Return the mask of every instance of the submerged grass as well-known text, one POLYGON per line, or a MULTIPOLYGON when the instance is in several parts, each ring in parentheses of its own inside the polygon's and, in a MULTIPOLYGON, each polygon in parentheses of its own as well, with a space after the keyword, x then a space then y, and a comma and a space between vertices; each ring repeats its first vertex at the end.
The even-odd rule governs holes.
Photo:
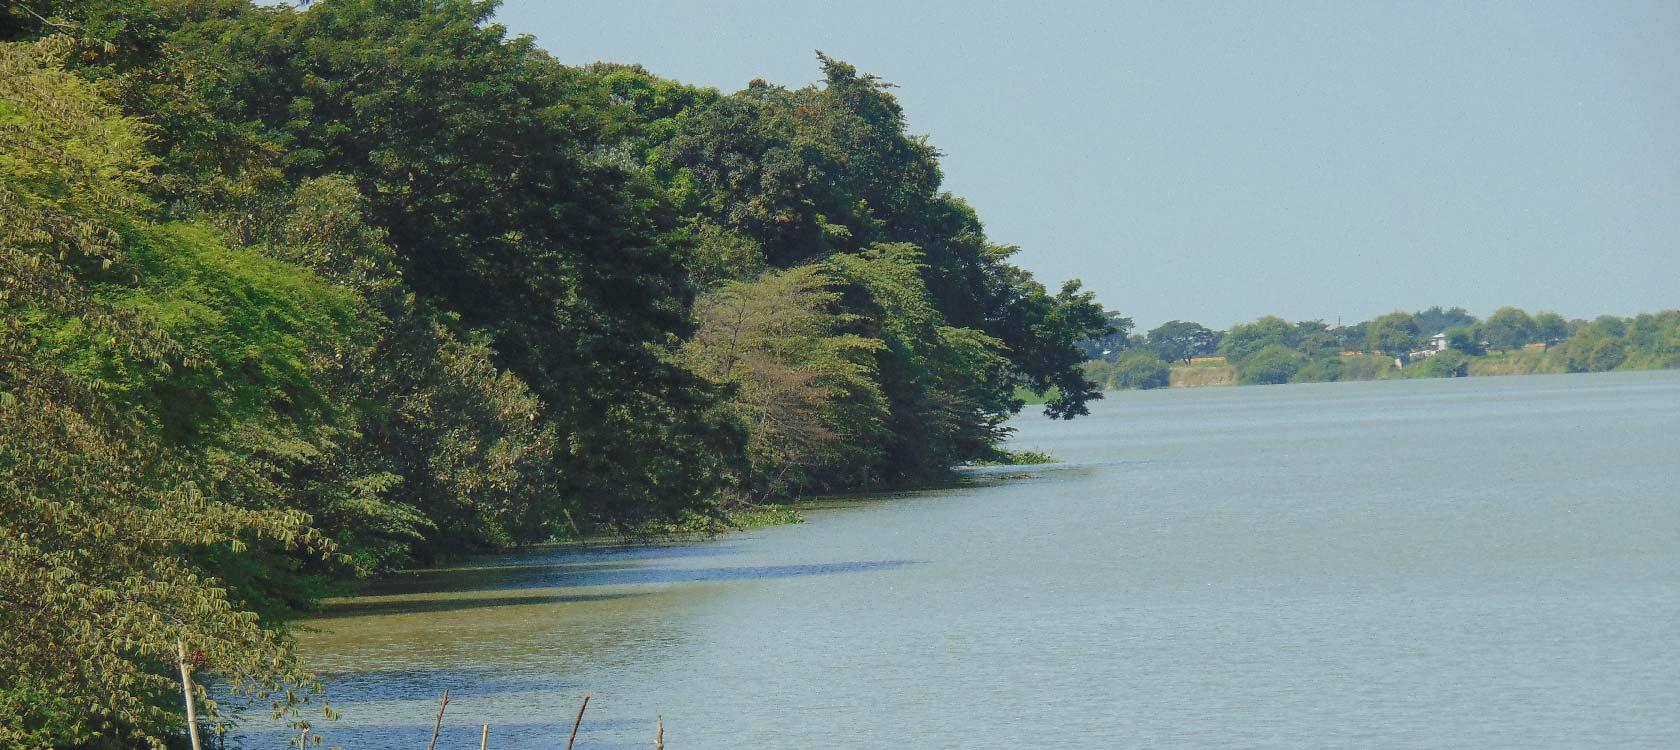
POLYGON ((630 530, 625 536, 633 538, 668 536, 713 535, 761 527, 802 523, 803 518, 796 508, 786 504, 741 504, 702 511, 686 510, 674 519, 646 522, 630 530))
POLYGON ((1006 451, 1001 451, 1001 458, 979 460, 971 462, 967 465, 977 467, 1037 465, 1058 463, 1057 459, 1048 454, 1034 451, 1006 451))

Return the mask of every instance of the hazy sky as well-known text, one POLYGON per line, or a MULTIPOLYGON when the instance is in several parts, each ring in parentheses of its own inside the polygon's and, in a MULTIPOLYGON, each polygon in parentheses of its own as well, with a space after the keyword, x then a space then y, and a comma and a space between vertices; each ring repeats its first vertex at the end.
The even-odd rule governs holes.
POLYGON ((510 0, 499 16, 513 33, 530 33, 563 62, 639 62, 657 74, 733 92, 757 76, 792 87, 816 81, 817 48, 895 83, 912 128, 942 149, 947 188, 975 205, 994 240, 1023 246, 1019 261, 1050 285, 1078 276, 1108 305, 1149 326, 1177 317, 1219 327, 1265 315, 1352 322, 1396 309, 1462 305, 1482 317, 1503 303, 1579 316, 1680 307, 1680 2, 1468 3, 966 3, 942 1, 561 3, 510 0))

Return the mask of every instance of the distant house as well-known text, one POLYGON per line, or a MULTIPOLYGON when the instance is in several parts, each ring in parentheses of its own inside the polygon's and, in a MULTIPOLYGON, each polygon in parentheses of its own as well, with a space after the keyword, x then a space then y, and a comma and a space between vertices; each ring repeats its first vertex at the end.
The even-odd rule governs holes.
POLYGON ((1410 352, 1394 359, 1396 367, 1403 367, 1412 361, 1432 357, 1448 349, 1447 337, 1444 332, 1436 334, 1430 338, 1428 347, 1420 350, 1410 352))

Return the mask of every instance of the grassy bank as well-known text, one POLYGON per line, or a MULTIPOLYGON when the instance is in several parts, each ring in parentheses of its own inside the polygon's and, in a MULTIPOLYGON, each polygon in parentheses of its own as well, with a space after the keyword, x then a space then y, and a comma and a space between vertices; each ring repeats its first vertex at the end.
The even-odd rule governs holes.
POLYGON ((1189 364, 1175 364, 1171 366, 1169 376, 1169 387, 1200 387, 1236 385, 1238 381, 1236 368, 1226 363, 1223 357, 1198 358, 1189 364))

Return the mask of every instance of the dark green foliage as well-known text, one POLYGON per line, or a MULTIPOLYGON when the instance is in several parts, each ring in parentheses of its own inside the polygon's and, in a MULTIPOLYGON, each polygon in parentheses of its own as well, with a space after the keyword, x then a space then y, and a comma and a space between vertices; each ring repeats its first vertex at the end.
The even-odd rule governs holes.
POLYGON ((1462 377, 1467 375, 1469 358, 1465 353, 1456 350, 1448 349, 1411 366, 1423 377, 1443 378, 1448 377, 1462 377))
POLYGON ((1306 361, 1304 356, 1285 345, 1274 343, 1265 346, 1244 358, 1238 365, 1239 380, 1244 384, 1276 384, 1287 383, 1302 367, 1306 361))
POLYGON ((1170 368, 1161 358, 1150 352, 1129 352, 1118 360, 1113 367, 1109 382, 1112 387, 1118 389, 1151 389, 1168 387, 1170 378, 1170 368))
POLYGON ((1367 345, 1368 350, 1394 357, 1404 356, 1419 345, 1420 333, 1412 315, 1400 311, 1381 316, 1371 321, 1366 329, 1367 345))
POLYGON ((1534 316, 1535 338, 1542 343, 1547 349, 1567 339, 1570 334, 1570 330, 1565 320, 1555 312, 1541 312, 1534 316))
POLYGON ((1148 332, 1147 337, 1148 346, 1155 351, 1159 358, 1168 361, 1182 361, 1187 364, 1195 357, 1211 355, 1217 352, 1221 338, 1218 333, 1195 323, 1175 320, 1167 322, 1148 332))
POLYGON ((1131 332, 1134 326, 1132 319, 1113 311, 1106 311, 1105 315, 1108 325, 1109 332, 1101 336, 1080 341, 1078 345, 1087 360, 1105 359, 1111 362, 1121 356, 1131 345, 1131 332))
POLYGON ((860 255, 880 245, 900 243, 917 247, 923 285, 943 325, 974 330, 1003 342, 1014 379, 1038 394, 1052 394, 1044 410, 1054 417, 1084 414, 1086 401, 1100 396, 1094 385, 1083 380, 1077 366, 1086 359, 1079 344, 1109 335, 1110 317, 1073 281, 1054 294, 1007 260, 1017 249, 989 243, 977 215, 961 200, 940 191, 938 153, 924 139, 907 134, 902 110, 883 82, 844 63, 821 56, 825 85, 789 90, 756 81, 745 90, 710 104, 684 122, 669 142, 653 149, 656 171, 669 182, 693 230, 729 256, 762 257, 771 268, 788 268, 837 255, 860 255))
POLYGON ((1526 344, 1536 340, 1537 334, 1534 321, 1523 310, 1512 307, 1502 307, 1489 317, 1482 327, 1484 338, 1489 348, 1498 351, 1505 351, 1522 348, 1526 344))
POLYGON ((1446 339, 1449 349, 1473 356, 1484 354, 1486 348, 1482 341, 1482 332, 1478 326, 1452 328, 1445 331, 1446 339))
POLYGON ((1290 382, 1330 382, 1342 379, 1346 371, 1346 367, 1344 363, 1338 356, 1310 358, 1304 361, 1300 366, 1290 377, 1290 382))
POLYGON ((211 654, 222 678, 260 690, 311 685, 275 628, 343 581, 420 560, 607 528, 688 528, 762 516, 739 504, 782 494, 908 484, 940 476, 960 462, 998 457, 1004 422, 1034 393, 1054 418, 1083 414, 1098 388, 1083 376, 1081 341, 1125 342, 1131 321, 1105 312, 1076 281, 1049 289, 1009 261, 1017 249, 989 242, 972 208, 942 190, 937 150, 908 131, 887 84, 823 56, 824 84, 792 91, 758 82, 734 96, 663 80, 633 65, 566 66, 490 21, 495 3, 460 0, 327 0, 288 7, 238 1, 39 0, 0 8, 0 40, 41 40, 0 49, 0 417, 0 480, 8 545, 1 585, 0 744, 160 744, 180 728, 165 697, 173 636, 211 654))
POLYGON ((1412 321, 1420 337, 1428 337, 1452 328, 1456 328, 1473 326, 1478 322, 1476 317, 1460 306, 1444 310, 1438 305, 1412 314, 1412 321))
POLYGON ((1269 346, 1275 345, 1287 348, 1292 346, 1293 327, 1286 321, 1274 316, 1265 316, 1252 323, 1234 325, 1221 340, 1220 349, 1231 363, 1239 365, 1248 357, 1269 346))

